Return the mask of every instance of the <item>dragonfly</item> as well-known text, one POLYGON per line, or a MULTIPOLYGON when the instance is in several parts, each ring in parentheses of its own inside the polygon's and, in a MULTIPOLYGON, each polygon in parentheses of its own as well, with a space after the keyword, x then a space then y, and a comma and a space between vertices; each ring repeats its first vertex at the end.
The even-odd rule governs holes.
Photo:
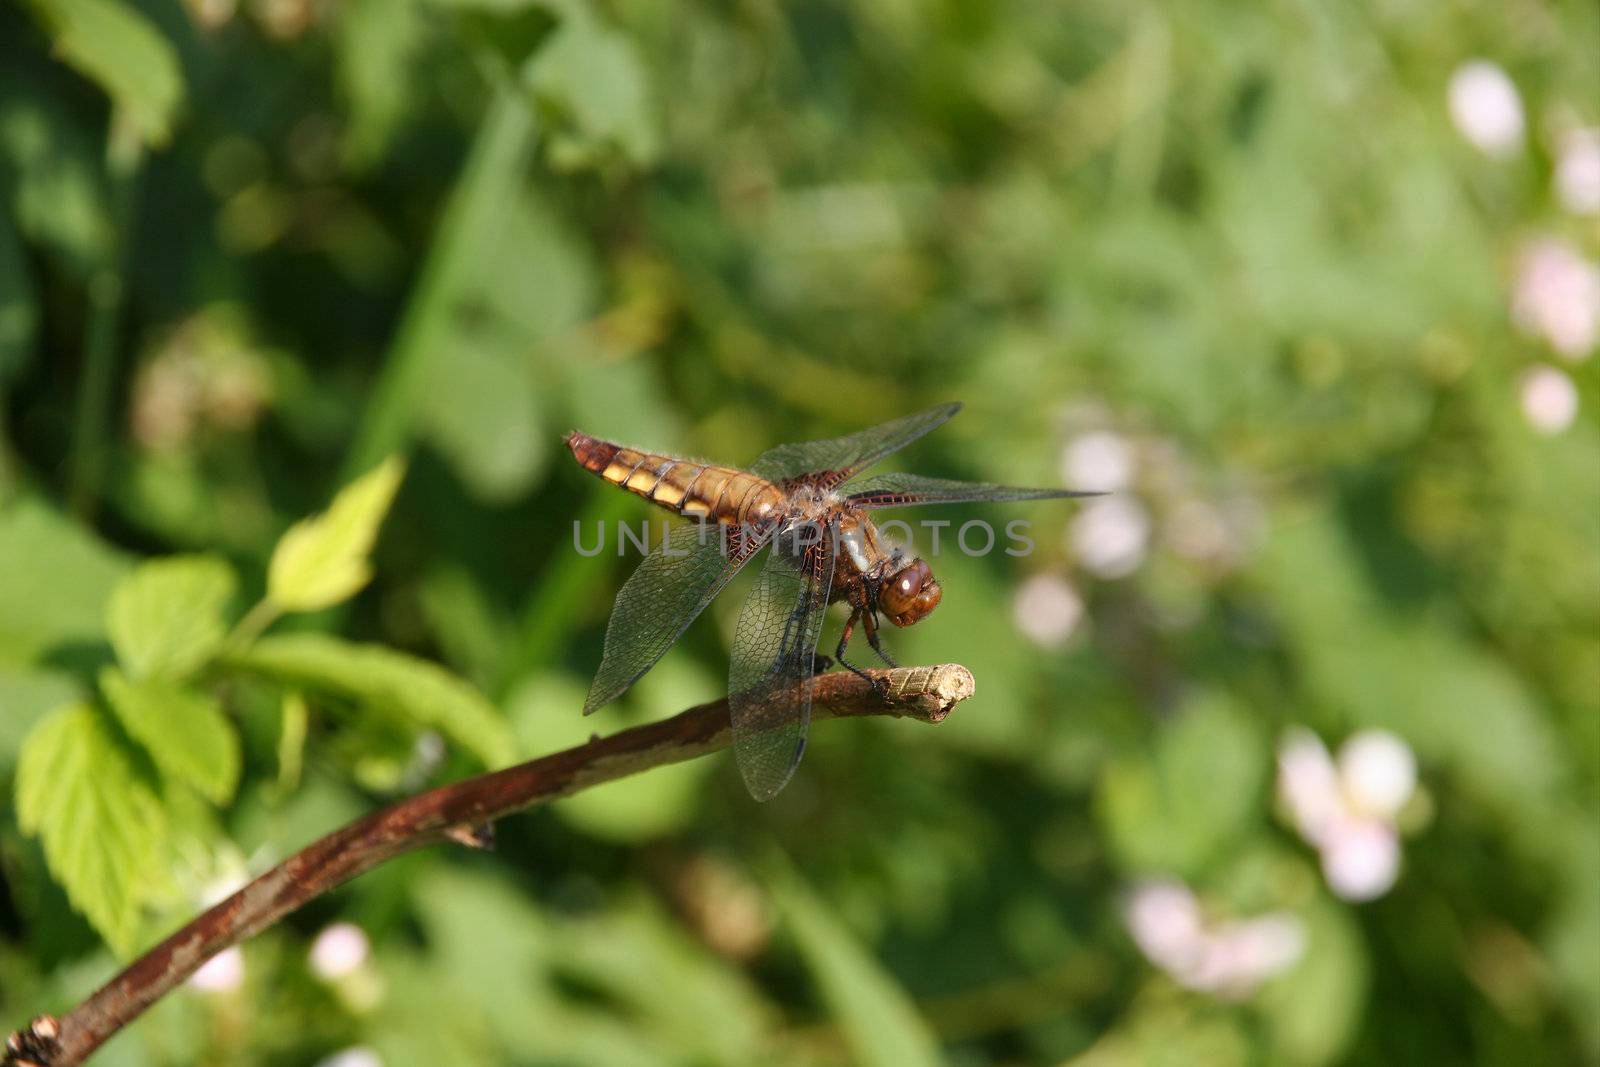
POLYGON ((747 789, 757 801, 772 798, 789 782, 803 754, 811 710, 810 677, 834 661, 882 689, 883 683, 845 658, 857 628, 884 663, 897 665, 880 640, 883 618, 897 628, 915 625, 939 606, 943 591, 926 561, 886 542, 871 517, 879 509, 936 504, 1083 497, 1095 493, 1059 488, 1025 488, 866 470, 954 417, 962 405, 952 402, 844 437, 775 446, 743 469, 632 448, 574 431, 565 440, 577 463, 605 480, 692 521, 674 528, 642 561, 619 592, 607 627, 601 661, 583 708, 586 715, 613 701, 649 671, 735 576, 765 552, 755 583, 740 609, 729 659, 729 702, 734 756, 747 789), (827 607, 841 601, 850 611, 832 658, 817 652, 827 607))

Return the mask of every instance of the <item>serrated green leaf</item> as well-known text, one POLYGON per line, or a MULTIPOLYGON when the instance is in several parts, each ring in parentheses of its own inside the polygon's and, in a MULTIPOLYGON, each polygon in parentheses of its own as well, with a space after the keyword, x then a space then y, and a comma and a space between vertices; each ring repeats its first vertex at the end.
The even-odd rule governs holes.
POLYGON ((52 38, 57 56, 101 87, 115 104, 132 118, 145 142, 159 146, 170 140, 172 122, 185 93, 176 49, 140 11, 118 0, 32 0, 34 15, 52 38))
POLYGON ((119 660, 132 677, 181 677, 204 663, 224 640, 227 631, 223 611, 235 590, 235 576, 226 561, 210 556, 179 556, 143 563, 115 587, 107 605, 106 628, 119 660))
POLYGON ((263 638, 244 651, 231 654, 226 661, 232 666, 298 687, 392 710, 424 726, 435 727, 476 754, 488 766, 500 766, 514 759, 515 748, 508 725, 496 709, 477 689, 438 665, 377 645, 352 643, 325 635, 302 634, 263 638))
POLYGON ((327 511, 297 523, 286 532, 276 547, 269 566, 268 596, 278 607, 292 611, 319 610, 341 602, 358 592, 372 577, 369 556, 380 526, 403 477, 406 465, 400 458, 392 456, 339 492, 327 511))
POLYGON ((842 1029, 852 1054, 851 1061, 868 1067, 914 1067, 944 1063, 938 1043, 907 994, 819 897, 792 870, 783 869, 774 883, 778 902, 796 945, 833 1016, 842 1029))
POLYGON ((113 667, 104 669, 99 682, 108 704, 128 733, 145 747, 163 774, 187 784, 218 805, 228 802, 237 786, 240 769, 240 744, 237 732, 216 700, 191 688, 158 679, 130 680, 113 667))
POLYGON ((164 815, 153 792, 138 776, 130 759, 98 711, 86 704, 70 704, 49 715, 31 732, 20 754, 16 783, 17 816, 22 830, 40 839, 51 871, 74 905, 114 949, 126 955, 133 947, 143 904, 161 884, 164 815))

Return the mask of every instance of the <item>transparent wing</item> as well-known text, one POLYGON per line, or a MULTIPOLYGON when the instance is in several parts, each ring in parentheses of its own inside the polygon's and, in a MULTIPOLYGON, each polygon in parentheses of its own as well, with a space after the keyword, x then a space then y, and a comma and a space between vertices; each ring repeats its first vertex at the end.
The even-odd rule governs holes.
POLYGON ((925 477, 913 474, 892 472, 865 477, 845 487, 849 501, 858 506, 869 508, 885 508, 927 504, 984 501, 1008 501, 1095 496, 1101 493, 1066 489, 1028 488, 925 477))
POLYGON ((673 528, 664 542, 649 553, 619 591, 607 628, 602 660, 585 703, 584 714, 589 714, 616 698, 650 669, 759 548, 765 536, 749 541, 735 540, 724 553, 721 532, 713 525, 692 524, 673 528))
POLYGON ((787 533, 779 535, 739 616, 730 664, 730 708, 734 751, 740 772, 751 795, 760 801, 773 797, 788 783, 804 749, 811 702, 808 681, 813 672, 815 651, 823 622, 833 570, 834 555, 827 550, 831 540, 806 547, 787 533))
POLYGON ((781 445, 764 452, 749 468, 751 472, 774 481, 782 481, 809 475, 825 487, 830 488, 914 441, 950 419, 960 410, 960 403, 951 403, 839 438, 781 445))

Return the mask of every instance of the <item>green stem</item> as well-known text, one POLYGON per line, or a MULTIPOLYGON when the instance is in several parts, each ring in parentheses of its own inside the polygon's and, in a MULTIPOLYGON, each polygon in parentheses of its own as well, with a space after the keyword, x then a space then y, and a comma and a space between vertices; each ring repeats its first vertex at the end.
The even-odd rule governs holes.
POLYGON ((230 649, 241 649, 255 642, 268 627, 280 617, 283 611, 269 597, 262 597, 245 615, 234 628, 225 641, 224 646, 230 649))
POLYGON ((536 127, 525 96, 509 77, 500 79, 460 177, 446 205, 433 246, 423 266, 345 462, 342 481, 348 482, 387 456, 404 449, 433 362, 447 352, 447 341, 461 296, 476 265, 475 252, 490 241, 507 202, 516 195, 536 143, 536 127))
POLYGON ((104 261, 88 282, 88 315, 85 333, 83 373, 78 392, 70 467, 68 499, 71 511, 86 519, 93 514, 104 466, 105 441, 115 375, 119 326, 126 295, 125 262, 136 211, 138 186, 144 151, 136 127, 119 112, 113 112, 108 133, 107 168, 111 193, 112 230, 104 261))

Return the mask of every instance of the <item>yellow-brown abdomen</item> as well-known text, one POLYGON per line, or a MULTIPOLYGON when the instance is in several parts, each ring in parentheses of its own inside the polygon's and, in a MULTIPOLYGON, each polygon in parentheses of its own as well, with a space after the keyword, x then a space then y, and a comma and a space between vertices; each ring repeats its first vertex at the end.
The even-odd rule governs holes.
POLYGON ((733 468, 707 465, 662 454, 647 453, 573 432, 565 441, 580 465, 606 480, 686 517, 728 524, 759 524, 777 516, 784 494, 769 481, 733 468))

